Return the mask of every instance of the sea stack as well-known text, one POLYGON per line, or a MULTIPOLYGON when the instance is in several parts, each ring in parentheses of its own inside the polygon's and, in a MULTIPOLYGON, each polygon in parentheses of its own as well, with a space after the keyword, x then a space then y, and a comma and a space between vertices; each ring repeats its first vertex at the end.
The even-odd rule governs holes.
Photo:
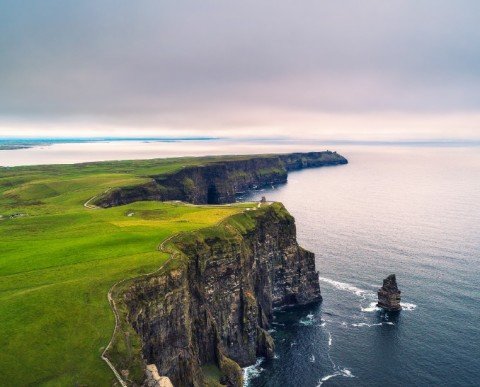
POLYGON ((383 308, 384 310, 392 312, 401 310, 401 306, 400 304, 401 296, 400 298, 401 291, 398 289, 395 274, 392 274, 383 280, 383 286, 378 291, 378 302, 377 306, 383 308))

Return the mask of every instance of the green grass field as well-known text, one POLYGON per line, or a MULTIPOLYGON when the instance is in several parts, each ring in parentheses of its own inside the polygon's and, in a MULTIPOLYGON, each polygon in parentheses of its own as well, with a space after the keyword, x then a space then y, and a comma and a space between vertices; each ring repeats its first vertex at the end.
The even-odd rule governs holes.
POLYGON ((100 355, 110 339, 114 326, 114 317, 107 299, 107 291, 117 281, 154 271, 169 257, 156 249, 163 240, 181 231, 191 231, 210 226, 233 214, 241 212, 246 205, 224 206, 195 206, 178 203, 143 202, 107 209, 88 209, 83 206, 87 200, 109 188, 133 184, 147 180, 153 175, 172 172, 186 165, 205 163, 219 158, 187 159, 173 159, 111 162, 68 165, 0 168, 0 386, 44 385, 53 386, 78 385, 103 386, 111 385, 115 378, 108 366, 101 360, 100 355))

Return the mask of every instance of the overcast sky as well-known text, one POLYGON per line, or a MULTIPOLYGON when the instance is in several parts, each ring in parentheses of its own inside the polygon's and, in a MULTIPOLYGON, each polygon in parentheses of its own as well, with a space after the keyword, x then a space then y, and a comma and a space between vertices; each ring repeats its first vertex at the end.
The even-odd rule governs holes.
POLYGON ((74 0, 11 1, 0 0, 0 135, 136 135, 297 136, 317 138, 480 138, 480 1, 404 0, 357 0, 245 1, 172 0, 166 1, 74 0))

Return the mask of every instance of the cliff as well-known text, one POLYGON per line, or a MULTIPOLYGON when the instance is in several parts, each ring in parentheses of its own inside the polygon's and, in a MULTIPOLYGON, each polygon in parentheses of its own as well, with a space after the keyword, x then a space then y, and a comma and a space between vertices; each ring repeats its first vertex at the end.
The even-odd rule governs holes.
MULTIPOLYGON (((242 366, 253 364, 258 356, 273 357, 274 343, 268 332, 274 306, 303 305, 321 300, 318 278, 315 268, 314 254, 303 249, 297 243, 294 219, 280 203, 273 203, 234 216, 217 226, 193 233, 180 234, 169 242, 167 248, 173 253, 173 257, 160 273, 137 279, 124 286, 117 296, 118 309, 123 311, 122 321, 133 329, 126 341, 132 343, 132 334, 137 336, 142 360, 134 364, 155 364, 160 375, 169 377, 174 386, 191 386, 218 385, 242 386, 242 366)), ((131 369, 133 363, 128 364, 127 357, 112 353, 110 357, 116 359, 124 375, 139 375, 142 373, 131 369)), ((141 380, 131 380, 131 384, 140 384, 141 380)))
POLYGON ((295 153, 279 155, 251 156, 239 156, 221 161, 208 163, 204 165, 187 166, 171 174, 149 176, 151 181, 145 184, 113 189, 98 198, 95 204, 101 207, 110 207, 145 200, 179 200, 196 204, 216 204, 233 203, 237 193, 268 185, 286 183, 288 172, 305 168, 344 164, 348 162, 344 157, 334 152, 327 151, 325 152, 295 153))

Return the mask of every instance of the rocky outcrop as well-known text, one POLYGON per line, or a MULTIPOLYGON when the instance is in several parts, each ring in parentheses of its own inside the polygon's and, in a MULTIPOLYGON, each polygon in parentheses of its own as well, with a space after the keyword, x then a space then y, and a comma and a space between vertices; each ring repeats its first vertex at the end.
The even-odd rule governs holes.
POLYGON ((146 378, 143 387, 173 387, 172 383, 168 377, 163 377, 158 374, 158 372, 157 368, 155 364, 150 364, 146 366, 146 371, 145 369, 146 378))
POLYGON ((400 301, 402 300, 400 296, 401 292, 398 288, 395 274, 390 274, 387 278, 383 280, 383 286, 378 291, 378 302, 377 306, 382 308, 387 311, 400 311, 401 309, 400 301))
POLYGON ((174 253, 175 258, 170 260, 163 273, 137 279, 125 289, 119 301, 127 312, 126 318, 141 340, 142 353, 145 364, 155 364, 160 375, 169 377, 174 386, 203 386, 207 384, 237 386, 242 386, 242 366, 253 364, 258 356, 274 357, 274 342, 268 331, 272 318, 273 308, 288 305, 304 305, 321 300, 318 276, 315 269, 314 254, 303 249, 297 243, 294 219, 280 203, 274 203, 234 216, 218 226, 193 233, 179 234, 168 246, 174 253))
POLYGON ((113 189, 96 200, 95 205, 102 207, 110 207, 145 200, 179 200, 196 204, 219 204, 235 202, 236 194, 264 186, 281 184, 287 181, 288 172, 305 168, 344 164, 348 163, 346 159, 335 152, 324 152, 296 153, 280 155, 252 156, 239 156, 221 161, 211 162, 204 165, 187 166, 171 174, 149 176, 152 180, 148 183, 140 185, 113 189))

